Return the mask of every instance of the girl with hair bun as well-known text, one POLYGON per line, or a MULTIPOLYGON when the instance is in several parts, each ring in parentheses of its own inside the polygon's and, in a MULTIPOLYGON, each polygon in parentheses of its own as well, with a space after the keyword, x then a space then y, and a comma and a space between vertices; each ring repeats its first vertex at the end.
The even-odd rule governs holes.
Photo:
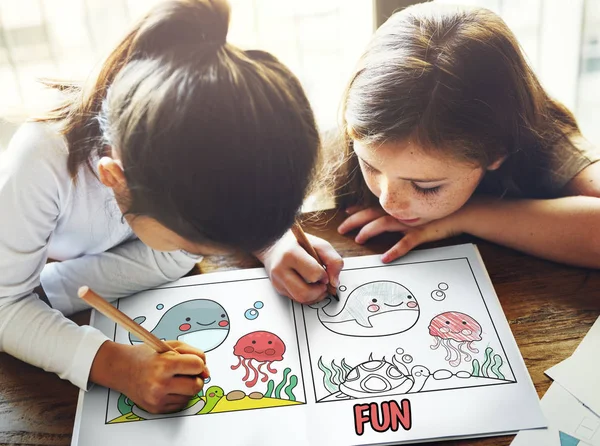
POLYGON ((88 83, 46 82, 60 92, 62 101, 57 107, 21 126, 0 159, 0 350, 59 376, 86 390, 90 381, 119 391, 152 413, 178 410, 203 387, 203 378, 208 376, 204 353, 180 342, 170 342, 182 355, 156 354, 144 345, 124 345, 111 342, 98 330, 71 322, 64 316, 86 308, 76 297, 78 286, 88 285, 105 298, 115 299, 174 280, 191 270, 204 254, 229 249, 260 253, 262 261, 269 261, 265 251, 290 228, 308 188, 318 154, 319 138, 311 107, 297 78, 273 56, 263 51, 244 51, 226 42, 230 9, 224 0, 169 0, 160 3, 132 28, 88 83), (37 297, 46 296, 52 308, 37 297))

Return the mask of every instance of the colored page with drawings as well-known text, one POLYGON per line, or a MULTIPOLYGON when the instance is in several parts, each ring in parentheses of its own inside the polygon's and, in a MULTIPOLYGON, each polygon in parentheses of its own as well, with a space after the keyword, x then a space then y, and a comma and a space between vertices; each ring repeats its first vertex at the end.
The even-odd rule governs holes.
MULTIPOLYGON (((90 445, 114 444, 134 437, 148 444, 162 444, 166 441, 188 442, 197 438, 222 444, 384 444, 468 436, 491 435, 544 425, 536 394, 481 261, 472 245, 417 251, 390 265, 382 265, 377 255, 346 259, 339 289, 340 302, 325 301, 311 306, 300 306, 276 294, 262 269, 225 272, 192 277, 118 301, 116 306, 161 339, 177 339, 205 350, 211 375, 203 390, 175 415, 152 415, 120 393, 98 387, 80 396, 73 444, 90 445)), ((93 323, 118 342, 134 344, 140 341, 97 313, 93 323)))

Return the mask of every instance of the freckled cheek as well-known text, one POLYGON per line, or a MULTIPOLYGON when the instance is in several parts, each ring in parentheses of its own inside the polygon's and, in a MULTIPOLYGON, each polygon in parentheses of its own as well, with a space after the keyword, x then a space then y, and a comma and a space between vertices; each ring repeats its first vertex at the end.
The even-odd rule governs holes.
POLYGON ((434 197, 425 198, 423 201, 424 214, 425 213, 435 219, 438 219, 446 216, 455 211, 453 208, 452 198, 452 194, 445 194, 434 197))
POLYGON ((443 212, 446 205, 443 196, 425 196, 416 192, 411 194, 410 198, 408 200, 410 203, 409 207, 411 216, 419 217, 422 220, 431 220, 439 218, 439 215, 443 212))
POLYGON ((451 214, 462 208, 472 195, 477 187, 478 182, 470 178, 465 178, 446 193, 445 202, 443 205, 445 215, 451 214))
POLYGON ((441 191, 440 193, 430 196, 423 197, 419 202, 421 207, 422 216, 431 220, 443 218, 454 213, 461 208, 470 197, 472 193, 472 190, 465 188, 458 188, 452 187, 441 191))

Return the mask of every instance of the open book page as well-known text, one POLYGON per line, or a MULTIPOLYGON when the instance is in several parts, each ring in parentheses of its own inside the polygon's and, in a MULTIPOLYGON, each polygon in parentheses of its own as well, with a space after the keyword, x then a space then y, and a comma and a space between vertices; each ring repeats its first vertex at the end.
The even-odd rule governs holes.
POLYGON ((307 392, 316 401, 314 433, 323 440, 335 442, 342 438, 342 444, 368 444, 505 433, 514 431, 525 425, 544 426, 545 422, 540 411, 538 398, 491 283, 478 253, 473 245, 417 251, 392 264, 382 265, 377 256, 346 259, 340 287, 340 302, 328 302, 301 309, 307 338, 306 348, 310 370, 306 375, 314 384, 307 392), (341 434, 330 429, 331 425, 349 427, 341 434))
MULTIPOLYGON (((275 292, 263 269, 224 272, 186 278, 172 284, 117 301, 118 308, 162 339, 178 339, 206 351, 211 376, 201 393, 193 397, 185 409, 170 415, 152 415, 123 395, 97 386, 82 396, 77 410, 75 445, 112 445, 135 439, 148 445, 196 441, 247 445, 378 444, 425 441, 434 439, 492 435, 546 425, 539 409, 539 401, 479 255, 472 244, 454 247, 417 251, 387 266, 381 263, 378 255, 346 259, 339 289, 340 302, 325 301, 311 307, 295 304, 275 292)), ((139 340, 97 313, 93 324, 118 342, 135 344, 139 340)))

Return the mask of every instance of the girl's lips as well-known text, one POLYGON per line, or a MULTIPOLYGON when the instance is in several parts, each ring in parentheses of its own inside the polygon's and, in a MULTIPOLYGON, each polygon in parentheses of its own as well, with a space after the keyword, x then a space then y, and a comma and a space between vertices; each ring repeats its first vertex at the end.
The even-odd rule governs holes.
POLYGON ((399 221, 403 223, 414 223, 418 221, 420 219, 418 218, 415 218, 411 219, 396 219, 399 221))

